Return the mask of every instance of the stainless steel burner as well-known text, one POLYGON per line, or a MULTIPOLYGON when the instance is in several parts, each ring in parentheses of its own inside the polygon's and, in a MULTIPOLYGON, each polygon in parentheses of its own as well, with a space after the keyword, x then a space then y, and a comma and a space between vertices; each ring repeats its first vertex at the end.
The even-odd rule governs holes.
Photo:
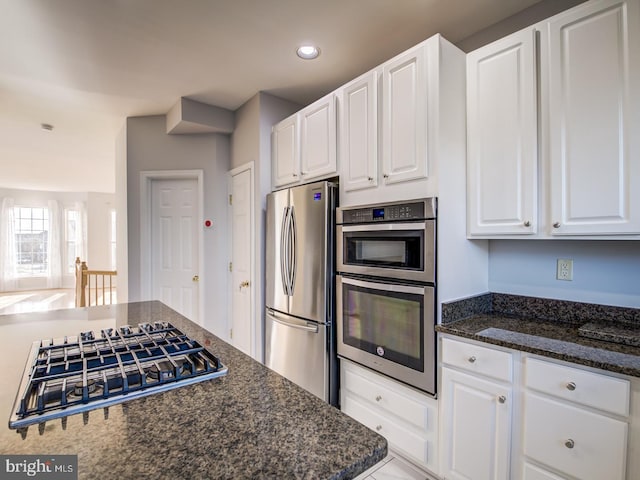
POLYGON ((167 322, 157 322, 103 330, 97 335, 92 332, 84 332, 75 337, 67 337, 34 342, 9 422, 9 427, 16 429, 100 407, 105 407, 143 396, 225 375, 228 369, 213 355, 197 342, 167 322))

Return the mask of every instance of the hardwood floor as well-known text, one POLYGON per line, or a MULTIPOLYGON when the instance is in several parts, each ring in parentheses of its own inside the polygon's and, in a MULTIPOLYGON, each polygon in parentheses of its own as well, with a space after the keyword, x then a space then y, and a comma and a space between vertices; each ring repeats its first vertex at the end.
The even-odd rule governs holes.
POLYGON ((0 315, 19 313, 44 311, 68 308, 75 308, 75 294, 74 289, 51 289, 47 290, 24 291, 0 293, 0 315))

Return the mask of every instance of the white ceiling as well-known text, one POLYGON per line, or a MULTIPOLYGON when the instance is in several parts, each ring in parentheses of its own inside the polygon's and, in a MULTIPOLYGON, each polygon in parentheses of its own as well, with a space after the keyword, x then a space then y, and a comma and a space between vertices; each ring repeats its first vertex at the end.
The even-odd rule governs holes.
POLYGON ((45 190, 114 192, 114 140, 128 116, 164 114, 182 97, 234 110, 261 90, 304 105, 437 32, 454 43, 540 1, 536 0, 13 0, 0 0, 0 187, 45 190), (320 46, 322 54, 316 61, 299 60, 294 53, 296 46, 309 41, 320 46), (41 122, 56 126, 51 133, 40 129, 41 122))

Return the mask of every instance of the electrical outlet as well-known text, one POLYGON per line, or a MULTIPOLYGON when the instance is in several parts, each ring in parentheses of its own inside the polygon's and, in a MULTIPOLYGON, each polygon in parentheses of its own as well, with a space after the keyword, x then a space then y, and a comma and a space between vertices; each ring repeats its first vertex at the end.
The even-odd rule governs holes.
POLYGON ((572 281, 573 279, 573 259, 557 259, 557 274, 556 278, 559 280, 572 281))

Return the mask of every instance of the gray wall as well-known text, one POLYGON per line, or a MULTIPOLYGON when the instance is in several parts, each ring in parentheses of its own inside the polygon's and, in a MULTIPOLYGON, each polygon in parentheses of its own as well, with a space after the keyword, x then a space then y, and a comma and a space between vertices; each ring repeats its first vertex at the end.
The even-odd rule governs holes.
POLYGON ((550 240, 491 240, 489 247, 489 290, 496 292, 509 293, 602 304, 632 307, 640 307, 640 241, 550 240), (556 280, 556 262, 558 258, 573 259, 573 281, 556 280))
POLYGON ((271 129, 274 124, 301 109, 300 105, 284 100, 261 91, 253 97, 235 112, 236 123, 234 132, 231 137, 231 169, 241 166, 249 162, 254 162, 254 227, 256 234, 255 267, 256 280, 260 288, 255 292, 254 321, 256 325, 256 359, 263 361, 263 317, 264 295, 264 270, 265 218, 266 196, 271 190, 271 129))
POLYGON ((227 301, 226 294, 227 244, 226 222, 227 208, 227 193, 226 176, 230 163, 229 136, 216 134, 166 135, 165 116, 128 117, 126 128, 128 270, 128 301, 149 300, 141 298, 140 245, 140 172, 154 170, 179 170, 200 169, 204 170, 204 207, 203 218, 213 220, 213 228, 204 229, 204 271, 200 275, 203 283, 204 311, 200 313, 202 325, 222 338, 226 338, 227 301))

